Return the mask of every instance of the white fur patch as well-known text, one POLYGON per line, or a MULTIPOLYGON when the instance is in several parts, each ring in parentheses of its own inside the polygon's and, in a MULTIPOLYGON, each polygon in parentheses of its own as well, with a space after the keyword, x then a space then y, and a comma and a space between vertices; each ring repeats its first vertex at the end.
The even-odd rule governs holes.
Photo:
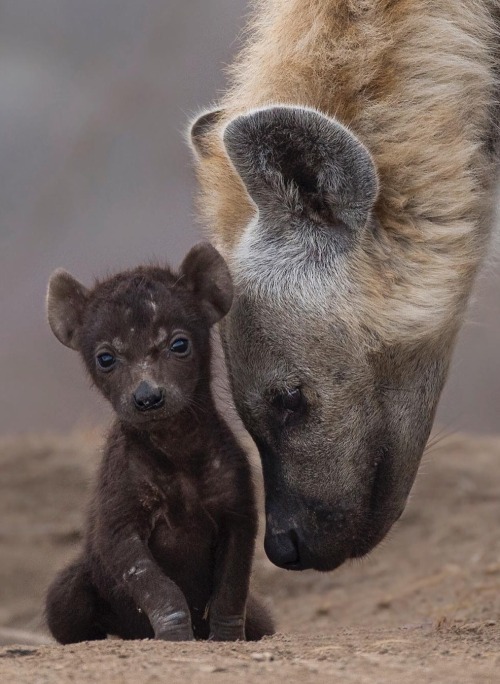
POLYGON ((154 340, 153 341, 153 345, 157 347, 158 347, 166 341, 167 335, 167 331, 162 327, 160 327, 154 340))
POLYGON ((261 224, 257 217, 248 225, 230 259, 231 268, 237 289, 262 297, 277 305, 286 305, 287 302, 306 310, 323 311, 331 309, 334 298, 341 298, 347 294, 342 284, 347 282, 345 261, 338 251, 328 232, 335 229, 323 228, 302 230, 300 226, 295 229, 286 230, 286 235, 273 236, 273 227, 261 224))
POLYGON ((118 352, 123 352, 124 348, 124 344, 122 340, 121 339, 116 337, 112 341, 112 345, 114 349, 118 352))

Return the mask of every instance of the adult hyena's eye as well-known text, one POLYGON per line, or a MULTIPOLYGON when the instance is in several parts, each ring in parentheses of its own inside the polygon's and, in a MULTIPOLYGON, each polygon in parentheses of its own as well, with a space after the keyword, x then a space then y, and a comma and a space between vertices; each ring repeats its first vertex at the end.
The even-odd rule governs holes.
POLYGON ((116 357, 108 352, 104 352, 97 355, 96 360, 97 365, 100 370, 107 372, 111 370, 115 366, 116 362, 116 357))
POLYGON ((303 399, 301 390, 299 387, 287 390, 284 392, 279 394, 275 400, 275 405, 276 405, 286 411, 295 412, 299 410, 302 406, 303 399))
POLYGON ((172 342, 170 346, 170 351, 178 356, 186 356, 190 353, 191 349, 190 341, 186 338, 182 337, 178 337, 172 342))
POLYGON ((274 396, 272 403, 276 410, 278 419, 283 425, 288 424, 292 424, 302 416, 306 409, 305 402, 302 391, 299 387, 288 389, 274 396))

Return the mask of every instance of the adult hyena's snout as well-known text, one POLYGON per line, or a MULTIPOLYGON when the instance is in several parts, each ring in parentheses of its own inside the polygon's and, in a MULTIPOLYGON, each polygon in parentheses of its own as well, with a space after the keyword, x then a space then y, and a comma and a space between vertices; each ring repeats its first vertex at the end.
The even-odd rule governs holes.
POLYGON ((352 544, 357 514, 338 505, 324 510, 311 501, 295 501, 290 516, 290 510, 268 499, 266 521, 265 550, 268 557, 276 566, 291 570, 301 570, 313 568, 319 570, 330 570, 336 568, 352 555, 352 544))
POLYGON ((333 570, 354 554, 354 548, 361 532, 365 528, 371 500, 371 488, 365 477, 359 476, 357 484, 351 491, 344 490, 331 476, 321 481, 308 479, 306 470, 287 449, 286 459, 274 449, 272 454, 267 450, 261 452, 264 473, 266 514, 265 550, 268 557, 276 566, 291 570, 302 570, 312 568, 319 570, 333 570), (298 477, 296 470, 302 471, 302 482, 298 477))
POLYGON ((339 468, 337 478, 326 476, 323 481, 307 482, 306 470, 301 484, 296 477, 290 477, 290 464, 295 459, 291 458, 280 468, 275 467, 280 461, 279 455, 275 454, 272 463, 267 453, 263 458, 266 498, 266 519, 265 550, 268 557, 274 564, 285 569, 294 570, 314 569, 326 571, 335 569, 348 559, 366 555, 381 541, 402 513, 406 497, 394 483, 392 459, 388 453, 379 461, 368 454, 360 454, 358 462, 349 468, 344 461, 343 468, 339 468), (372 463, 371 467, 359 467, 363 463, 372 463))

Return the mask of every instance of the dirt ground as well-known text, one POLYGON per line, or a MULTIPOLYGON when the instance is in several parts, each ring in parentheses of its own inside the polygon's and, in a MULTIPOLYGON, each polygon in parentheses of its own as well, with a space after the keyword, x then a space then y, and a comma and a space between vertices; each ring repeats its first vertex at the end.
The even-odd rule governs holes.
POLYGON ((329 682, 403 684, 500 682, 500 439, 475 439, 454 435, 429 448, 408 509, 388 540, 368 558, 328 574, 284 572, 272 566, 265 558, 260 544, 255 566, 255 585, 267 596, 276 614, 279 634, 258 644, 173 644, 151 641, 125 643, 117 640, 64 647, 52 644, 44 629, 41 607, 44 591, 54 574, 75 551, 79 541, 87 488, 98 457, 99 434, 90 431, 65 437, 53 436, 0 441, 0 682, 39 684, 57 682, 152 683, 168 681, 206 684, 242 681, 275 684, 278 677, 303 684, 329 682))

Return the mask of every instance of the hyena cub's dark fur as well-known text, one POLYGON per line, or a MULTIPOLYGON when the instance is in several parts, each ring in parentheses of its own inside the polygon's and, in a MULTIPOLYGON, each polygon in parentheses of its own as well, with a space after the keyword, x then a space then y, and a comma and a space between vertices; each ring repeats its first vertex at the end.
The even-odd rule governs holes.
POLYGON ((106 444, 89 516, 81 556, 58 575, 48 591, 46 611, 50 631, 60 643, 102 639, 111 634, 127 639, 155 637, 168 640, 213 639, 217 640, 258 639, 273 632, 272 619, 253 597, 247 598, 257 524, 257 517, 249 460, 216 410, 210 391, 210 327, 228 312, 233 298, 230 274, 220 254, 208 244, 200 244, 190 251, 177 274, 159 267, 142 267, 116 275, 88 290, 66 272, 59 269, 51 276, 48 293, 48 319, 53 332, 63 344, 79 351, 96 386, 112 405, 118 416, 106 444))

